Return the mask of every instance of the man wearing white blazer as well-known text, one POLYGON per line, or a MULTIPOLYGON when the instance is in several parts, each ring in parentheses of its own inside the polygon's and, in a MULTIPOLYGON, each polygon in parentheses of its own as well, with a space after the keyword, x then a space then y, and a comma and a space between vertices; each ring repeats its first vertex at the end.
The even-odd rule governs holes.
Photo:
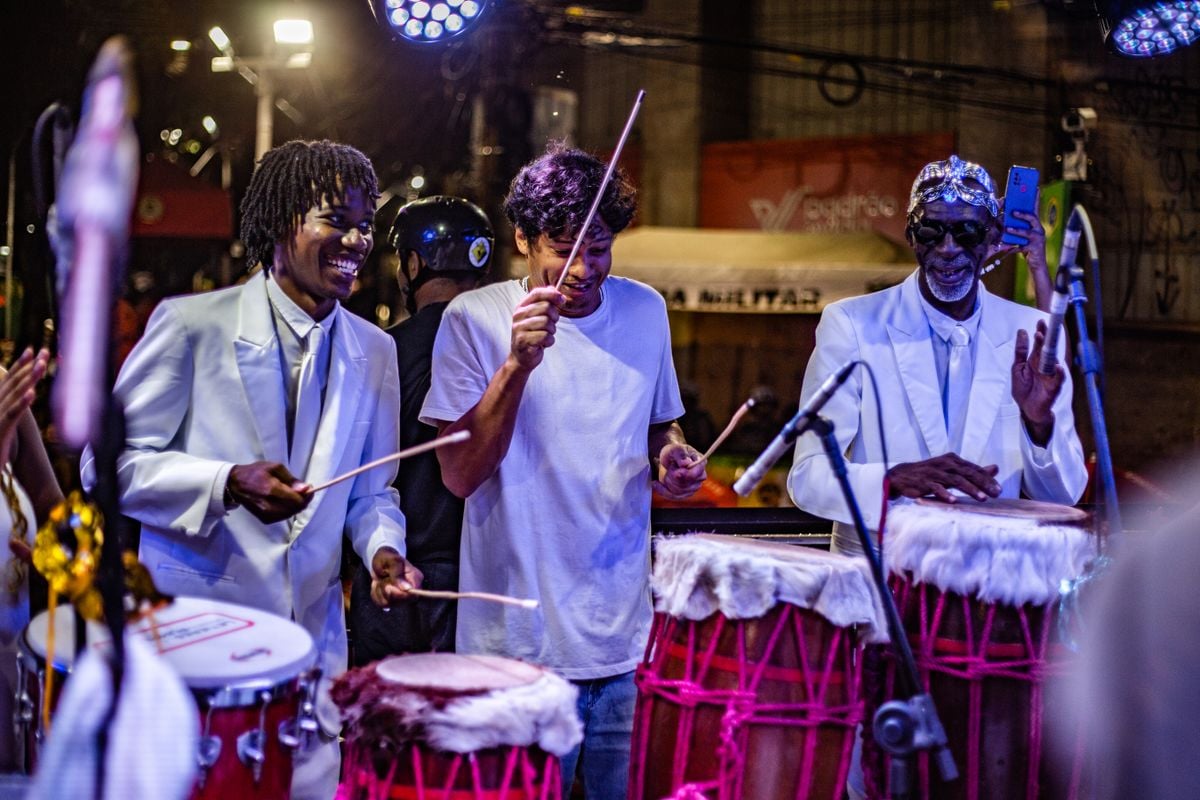
MULTIPOLYGON (((891 498, 933 496, 948 500, 959 493, 984 501, 988 498, 1020 496, 1066 504, 1077 502, 1086 484, 1086 469, 1071 410, 1071 377, 1060 363, 1051 377, 1036 370, 1045 335, 1045 313, 992 295, 979 281, 984 265, 997 257, 1002 230, 1001 209, 991 177, 981 166, 954 157, 926 165, 913 184, 906 233, 920 266, 899 286, 832 304, 824 310, 816 332, 816 347, 807 368, 800 401, 807 401, 830 374, 852 359, 869 363, 879 384, 877 395, 865 369, 856 369, 821 411, 834 424, 838 443, 846 455, 849 477, 869 529, 878 528, 885 473, 882 450, 886 444, 891 498), (876 417, 881 409, 884 429, 881 434, 876 417)), ((798 507, 835 521, 834 549, 851 554, 862 553, 843 497, 818 437, 804 434, 798 441, 787 487, 798 507)), ((1031 227, 1007 229, 1029 240, 1024 247, 1033 268, 1044 268, 1044 234, 1037 216, 1017 213, 1031 227)))
MULTIPOLYGON (((265 154, 242 203, 242 235, 250 257, 265 267, 240 286, 162 302, 122 370, 115 389, 127 415, 127 442, 117 468, 123 512, 141 522, 140 558, 164 592, 218 599, 256 607, 294 620, 313 635, 326 680, 346 670, 347 652, 340 569, 343 533, 373 573, 372 597, 381 604, 401 598, 421 577, 405 560, 405 526, 393 484, 395 463, 314 493, 311 487, 398 449, 399 392, 395 348, 389 335, 340 307, 370 251, 377 185, 369 160, 352 147, 326 142, 290 142, 265 154)), ((326 744, 296 758, 292 797, 332 798, 338 777, 337 714, 324 693, 318 709, 326 744)), ((93 463, 84 464, 85 483, 95 482, 93 463)))

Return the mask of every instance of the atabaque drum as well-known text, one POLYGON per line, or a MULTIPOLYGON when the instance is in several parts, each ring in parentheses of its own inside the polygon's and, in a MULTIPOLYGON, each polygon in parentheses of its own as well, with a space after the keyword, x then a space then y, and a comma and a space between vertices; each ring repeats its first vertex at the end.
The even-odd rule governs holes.
POLYGON ((849 766, 854 732, 862 719, 861 662, 854 656, 859 641, 884 641, 886 625, 866 562, 813 549, 728 536, 704 534, 656 539, 652 584, 656 597, 656 613, 646 656, 637 670, 638 699, 634 726, 629 797, 633 800, 659 800, 666 797, 761 800, 841 799, 849 766))
POLYGON ((430 653, 389 657, 346 673, 335 681, 330 695, 341 710, 345 728, 345 763, 337 800, 550 800, 562 800, 562 782, 559 760, 582 740, 582 727, 576 711, 577 687, 545 669, 519 661, 495 656, 430 653))
MULTIPOLYGON (((934 500, 900 501, 889 509, 882 550, 892 589, 925 689, 933 698, 961 778, 949 783, 941 782, 923 754, 918 755, 914 797, 995 800, 1080 797, 1084 775, 1080 758, 1051 759, 1048 749, 1055 710, 1047 705, 1048 684, 1069 670, 1070 652, 1059 636, 1058 605, 1062 584, 1081 575, 1096 551, 1087 513, 1070 507, 1025 500, 994 499, 981 503, 962 497, 953 505, 934 500)), ((866 726, 863 763, 865 783, 872 797, 890 797, 888 759, 874 743, 866 726)), ((868 649, 868 678, 878 675, 879 692, 868 691, 870 711, 894 696, 895 666, 890 654, 868 649)))
MULTIPOLYGON (((194 695, 202 722, 197 757, 200 770, 192 800, 284 800, 290 796, 293 752, 306 745, 317 729, 314 707, 316 653, 311 636, 301 626, 268 612, 220 601, 178 596, 172 603, 131 625, 129 633, 143 637, 172 667, 194 695)), ((55 687, 67 680, 75 657, 74 610, 70 605, 56 608, 53 663, 47 664, 50 614, 46 611, 33 618, 21 640, 21 664, 28 678, 19 705, 28 712, 21 717, 32 763, 44 735, 39 724, 42 714, 40 690, 48 669, 55 670, 55 687)), ((91 622, 88 627, 88 647, 106 647, 110 643, 106 629, 91 622)))

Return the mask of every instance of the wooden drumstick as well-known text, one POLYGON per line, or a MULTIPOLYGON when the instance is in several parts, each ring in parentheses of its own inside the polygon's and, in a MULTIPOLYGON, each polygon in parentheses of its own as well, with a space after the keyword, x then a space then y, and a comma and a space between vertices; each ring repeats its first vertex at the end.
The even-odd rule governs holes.
POLYGON ((645 90, 639 90, 627 121, 590 209, 584 221, 577 234, 575 241, 554 289, 560 290, 568 270, 578 254, 584 239, 590 227, 614 172, 623 148, 634 124, 645 96, 645 90))
POLYGON ((733 431, 744 415, 754 406, 756 402, 753 398, 749 398, 743 403, 735 413, 726 427, 708 449, 700 458, 696 463, 699 463, 707 460, 733 431))
POLYGON ((411 588, 406 591, 412 595, 425 598, 454 600, 463 599, 472 599, 514 606, 527 609, 536 609, 539 605, 539 601, 532 599, 524 599, 483 592, 466 592, 431 590, 411 588))
POLYGON ((466 430, 461 430, 451 434, 423 443, 375 460, 329 480, 312 488, 308 493, 312 494, 351 478, 376 467, 394 461, 398 461, 449 444, 465 441, 470 438, 470 432, 466 430))

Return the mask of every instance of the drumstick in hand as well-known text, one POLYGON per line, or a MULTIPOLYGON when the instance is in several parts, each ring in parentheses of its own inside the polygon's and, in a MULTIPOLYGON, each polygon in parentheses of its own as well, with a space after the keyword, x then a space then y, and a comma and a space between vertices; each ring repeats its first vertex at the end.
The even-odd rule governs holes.
POLYGON ((430 590, 414 588, 409 588, 406 593, 419 597, 438 599, 473 599, 515 606, 528 609, 536 609, 539 605, 538 600, 515 598, 503 595, 480 592, 465 592, 430 590))
POLYGON ((696 463, 702 462, 707 460, 733 431, 744 415, 754 406, 756 401, 751 397, 743 403, 735 413, 726 427, 708 449, 700 458, 696 463))
POLYGON ((462 430, 406 449, 378 459, 329 480, 312 488, 309 493, 315 493, 381 465, 394 461, 398 461, 449 444, 465 441, 470 438, 470 431, 462 430))

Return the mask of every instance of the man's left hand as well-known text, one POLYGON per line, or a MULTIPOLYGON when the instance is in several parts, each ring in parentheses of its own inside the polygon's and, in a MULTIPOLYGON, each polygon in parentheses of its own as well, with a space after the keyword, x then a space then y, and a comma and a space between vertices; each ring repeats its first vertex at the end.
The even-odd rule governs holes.
POLYGON ((1049 441, 1053 431, 1054 419, 1053 404, 1061 389, 1065 376, 1064 366, 1056 363, 1054 375, 1043 375, 1038 369, 1047 329, 1046 322, 1039 320, 1035 331, 1032 352, 1030 352, 1028 333, 1023 329, 1017 331, 1012 370, 1012 397, 1020 409, 1031 439, 1036 445, 1044 447, 1049 441))
POLYGON ((394 602, 403 601, 412 598, 410 590, 421 586, 423 575, 413 564, 405 559, 392 547, 381 547, 373 557, 371 566, 372 578, 370 594, 372 601, 377 605, 385 608, 394 602))
POLYGON ((694 448, 686 444, 671 441, 661 449, 658 459, 658 477, 653 484, 654 491, 666 498, 673 500, 684 500, 694 494, 700 487, 706 477, 706 466, 699 452, 694 448))

